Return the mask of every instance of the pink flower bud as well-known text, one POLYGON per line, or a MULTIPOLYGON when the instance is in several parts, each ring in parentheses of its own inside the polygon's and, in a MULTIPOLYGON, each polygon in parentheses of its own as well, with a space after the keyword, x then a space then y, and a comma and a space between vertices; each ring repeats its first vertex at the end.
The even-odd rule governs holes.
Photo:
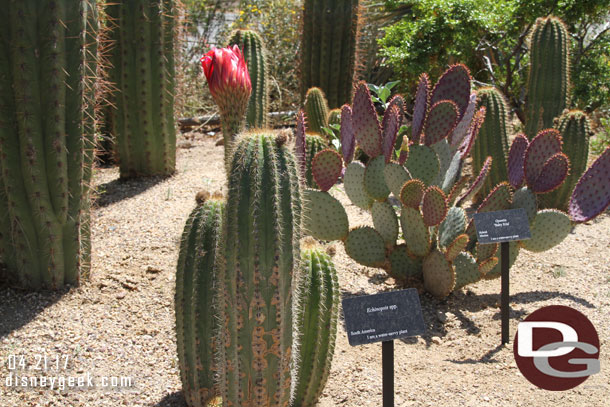
POLYGON ((207 79, 210 91, 214 99, 221 109, 228 103, 242 102, 245 98, 246 104, 250 95, 252 87, 246 63, 238 45, 227 48, 213 48, 201 58, 201 62, 204 73, 207 79))

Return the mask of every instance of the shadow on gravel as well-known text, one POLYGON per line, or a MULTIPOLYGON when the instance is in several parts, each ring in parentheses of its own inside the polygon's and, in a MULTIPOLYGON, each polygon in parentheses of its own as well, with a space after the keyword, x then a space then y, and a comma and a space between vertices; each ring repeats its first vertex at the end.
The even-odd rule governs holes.
POLYGON ((146 178, 136 178, 124 180, 119 178, 97 186, 97 193, 93 201, 94 207, 105 207, 140 194, 153 187, 168 178, 165 177, 148 177, 146 178))
POLYGON ((41 312, 61 299, 69 290, 68 288, 60 291, 52 292, 31 292, 21 291, 6 287, 0 286, 0 339, 4 338, 14 331, 29 323, 32 320, 41 312))
MULTIPOLYGON (((502 344, 497 346, 489 351, 479 359, 471 359, 471 358, 463 360, 458 360, 452 359, 447 361, 457 364, 468 364, 491 363, 497 363, 498 361, 494 359, 494 356, 503 349, 506 347, 502 344)), ((505 346, 510 346, 509 344, 505 346)))
POLYGON ((166 395, 163 399, 152 407, 186 407, 187 405, 183 394, 180 390, 179 392, 175 392, 171 394, 166 395))

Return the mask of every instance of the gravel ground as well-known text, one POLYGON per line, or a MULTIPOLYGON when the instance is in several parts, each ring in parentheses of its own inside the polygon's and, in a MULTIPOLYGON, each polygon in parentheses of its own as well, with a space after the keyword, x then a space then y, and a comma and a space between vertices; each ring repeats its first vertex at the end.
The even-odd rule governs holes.
MULTIPOLYGON (((224 180, 222 147, 214 147, 214 140, 199 135, 193 140, 179 143, 177 175, 169 179, 154 179, 119 182, 117 168, 97 169, 94 181, 100 193, 93 216, 93 268, 90 280, 79 287, 59 293, 26 293, 0 287, 0 407, 46 406, 184 406, 175 351, 173 304, 174 277, 180 233, 199 189, 222 190, 224 180), (62 383, 56 380, 54 389, 7 386, 7 380, 15 376, 55 376, 66 379, 64 391, 57 389, 62 383), (83 378, 83 388, 69 387, 68 377, 83 378)), ((521 376, 513 358, 512 345, 500 346, 499 280, 478 282, 440 302, 424 293, 421 299, 427 331, 423 336, 395 342, 396 406, 607 406, 610 395, 610 357, 605 350, 610 339, 610 216, 606 214, 589 224, 577 226, 564 243, 542 254, 522 253, 511 271, 511 330, 514 334, 518 322, 543 305, 567 305, 584 313, 596 327, 601 343, 601 373, 590 377, 584 384, 566 392, 551 392, 538 389, 521 376)), ((324 406, 381 406, 381 344, 350 347, 341 325, 330 378, 319 405, 324 406)), ((395 284, 382 271, 361 266, 349 259, 337 243, 335 259, 344 296, 392 290, 395 284)), ((368 223, 365 213, 349 205, 350 224, 368 223)), ((348 202, 342 190, 332 192, 340 199, 348 202)))

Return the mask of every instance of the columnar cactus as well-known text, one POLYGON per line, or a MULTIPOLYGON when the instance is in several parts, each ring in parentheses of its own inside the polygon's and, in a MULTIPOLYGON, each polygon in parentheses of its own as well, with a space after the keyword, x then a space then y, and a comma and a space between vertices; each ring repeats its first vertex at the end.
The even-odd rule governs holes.
POLYGON ((320 249, 308 248, 301 254, 301 265, 302 275, 297 287, 298 309, 295 320, 299 334, 300 351, 297 363, 293 400, 290 406, 299 407, 315 406, 320 396, 329 376, 334 351, 339 313, 339 306, 340 294, 337 273, 330 257, 320 249))
POLYGON ((95 71, 96 53, 85 52, 85 39, 95 42, 97 22, 95 1, 54 1, 42 6, 35 0, 26 0, 16 2, 6 2, 1 9, 0 86, 0 261, 6 268, 12 283, 27 289, 60 289, 66 284, 78 284, 82 273, 86 273, 90 259, 89 220, 89 180, 91 175, 93 139, 92 98, 94 76, 86 76, 95 71), (86 35, 87 22, 92 30, 86 35))
POLYGON ((559 117, 569 103, 570 71, 569 60, 570 37, 564 23, 556 17, 538 18, 533 28, 530 39, 530 69, 528 78, 525 131, 527 137, 531 140, 540 130, 553 127, 554 118, 559 117))
POLYGON ((328 127, 328 119, 329 111, 328 104, 323 91, 320 88, 314 87, 308 90, 305 97, 304 108, 308 126, 308 130, 313 133, 319 134, 323 134, 322 127, 328 127))
MULTIPOLYGON (((473 221, 462 207, 482 189, 496 160, 487 156, 469 188, 460 173, 485 119, 486 106, 476 107, 476 95, 470 93, 470 77, 465 67, 457 64, 446 71, 431 91, 427 75, 421 76, 415 101, 411 139, 408 149, 401 149, 398 162, 393 148, 400 123, 396 111, 403 104, 398 100, 390 102, 380 126, 366 83, 357 85, 353 105, 342 108, 341 136, 343 160, 330 148, 317 153, 312 162, 312 174, 320 190, 305 190, 304 230, 319 240, 343 240, 346 253, 355 261, 365 266, 383 268, 399 283, 423 285, 432 294, 441 298, 456 290, 485 278, 499 277, 501 260, 496 245, 478 245, 473 221), (371 212, 373 226, 360 226, 350 229, 348 217, 341 203, 328 192, 342 173, 341 162, 345 165, 343 180, 345 193, 354 205, 371 212), (353 140, 370 158, 366 165, 351 159, 354 149, 353 140), (399 240, 401 228, 404 242, 399 240)), ((509 264, 515 263, 520 248, 536 252, 547 250, 561 242, 570 232, 573 222, 582 222, 597 216, 610 204, 609 150, 581 177, 572 194, 568 213, 552 209, 538 210, 538 195, 554 191, 564 182, 569 170, 569 160, 562 150, 561 136, 557 130, 549 129, 539 132, 531 142, 523 135, 516 136, 508 155, 508 182, 496 184, 475 209, 478 213, 516 208, 525 208, 531 225, 532 239, 511 244, 509 264)))
POLYGON ((359 0, 305 0, 303 7, 303 26, 300 61, 301 89, 301 96, 304 97, 307 90, 315 86, 321 88, 326 95, 330 108, 336 108, 351 101, 353 79, 355 75, 356 58, 359 24, 359 0))
POLYGON ((216 383, 217 364, 215 358, 218 351, 217 346, 219 323, 216 307, 217 275, 215 266, 220 236, 224 204, 221 200, 214 198, 206 201, 201 200, 188 218, 182 237, 177 268, 175 299, 176 336, 179 365, 184 395, 189 406, 207 406, 208 402, 219 395, 216 383))
POLYGON ((478 174, 481 170, 487 157, 491 155, 493 162, 490 172, 485 183, 479 192, 479 203, 493 188, 493 187, 501 182, 507 181, 506 157, 508 153, 508 108, 503 96, 498 90, 492 87, 481 88, 477 92, 477 107, 485 106, 485 118, 473 147, 473 171, 478 174))
POLYGON ((219 358, 220 388, 224 405, 238 406, 288 406, 291 398, 291 370, 292 356, 298 354, 293 336, 293 272, 298 269, 301 214, 301 193, 295 158, 286 145, 286 136, 253 133, 244 135, 235 147, 228 179, 228 191, 218 272, 219 290, 219 307, 222 324, 220 335, 219 358))
POLYGON ((106 9, 111 29, 110 38, 114 44, 109 58, 112 68, 109 77, 117 91, 113 97, 116 108, 113 124, 120 163, 120 173, 122 178, 159 175, 172 175, 175 170, 176 138, 173 113, 175 84, 174 51, 174 20, 175 8, 173 0, 140 0, 125 2, 108 2, 106 9))
POLYGON ((269 101, 269 93, 268 72, 267 53, 262 39, 256 31, 237 29, 229 36, 228 46, 236 45, 239 47, 247 64, 249 74, 252 88, 252 93, 249 100, 246 116, 246 126, 249 128, 263 128, 267 127, 267 117, 269 101))

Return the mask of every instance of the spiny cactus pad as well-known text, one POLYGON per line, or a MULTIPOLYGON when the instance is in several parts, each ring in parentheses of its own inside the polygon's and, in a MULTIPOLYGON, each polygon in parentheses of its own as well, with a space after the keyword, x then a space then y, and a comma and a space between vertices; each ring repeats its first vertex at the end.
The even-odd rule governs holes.
POLYGON ((499 246, 498 243, 488 244, 481 244, 477 242, 476 245, 476 254, 478 262, 482 262, 496 255, 499 246))
POLYGON ((562 242, 568 235, 572 229, 572 225, 569 216, 563 212, 551 209, 546 209, 538 212, 531 227, 531 239, 521 241, 522 248, 534 252, 540 252, 548 250, 553 247, 562 242))
POLYGON ((389 258, 390 264, 388 272, 390 275, 399 281, 403 281, 409 278, 419 276, 422 272, 422 262, 421 258, 413 257, 409 255, 406 244, 402 244, 394 247, 393 251, 390 253, 389 258))
POLYGON ((423 217, 418 210, 408 207, 403 207, 401 213, 400 222, 406 244, 410 253, 416 256, 423 257, 427 255, 430 250, 431 241, 428 227, 425 226, 423 217))
POLYGON ((462 192, 463 190, 466 186, 469 180, 469 176, 464 176, 455 182, 455 183, 451 189, 451 190, 448 197, 448 203, 451 207, 455 203, 462 192))
POLYGON ((461 234, 448 246, 445 255, 448 261, 452 262, 461 252, 465 251, 469 241, 469 237, 465 234, 461 234))
POLYGON ((346 168, 344 176, 344 185, 345 191, 352 203, 362 209, 369 209, 371 206, 374 200, 366 191, 364 187, 365 167, 360 161, 352 161, 346 168))
POLYGON ((449 67, 438 80, 433 90, 430 103, 434 104, 439 101, 449 99, 454 101, 457 105, 459 109, 459 118, 463 116, 468 106, 471 92, 471 77, 468 69, 465 65, 457 64, 449 67))
POLYGON ((528 186, 532 186, 540 175, 541 175, 542 169, 548 159, 558 153, 561 153, 561 135, 556 129, 547 129, 538 133, 538 134, 529 144, 525 152, 524 167, 524 172, 525 180, 528 186))
POLYGON ((355 132, 356 139, 360 147, 368 156, 372 158, 376 157, 382 153, 381 146, 381 129, 374 106, 371 99, 370 92, 366 83, 361 81, 357 86, 352 107, 352 120, 355 132))
POLYGON ((390 162, 385 165, 384 171, 384 175, 386 184, 395 197, 399 199, 401 190, 404 184, 411 179, 411 177, 407 170, 401 165, 394 162, 390 162))
POLYGON ((312 173, 315 181, 322 191, 328 191, 336 182, 341 175, 343 162, 341 156, 335 151, 331 149, 325 149, 316 154, 312 161, 312 173))
POLYGON ((322 240, 344 240, 349 232, 349 225, 347 215, 341 203, 336 199, 326 192, 309 189, 305 189, 304 194, 304 208, 303 225, 305 230, 315 238, 322 240))
POLYGON ((477 177, 466 192, 458 199, 457 204, 459 207, 465 202, 470 199, 481 189, 485 182, 488 176, 491 169, 492 163, 492 157, 487 157, 481 170, 477 177))
POLYGON ((573 222, 585 222, 595 217, 604 211, 610 204, 610 147, 608 147, 595 161, 589 169, 582 175, 573 191, 568 207, 568 211, 573 222))
POLYGON ((353 158, 356 144, 355 133, 353 125, 352 108, 348 105, 343 105, 341 109, 341 128, 340 132, 342 153, 345 163, 351 163, 353 158))
POLYGON ((448 140, 453 149, 457 149, 462 143, 471 125, 472 120, 476 110, 476 93, 471 93, 467 109, 460 121, 452 133, 448 138, 448 140))
POLYGON ((438 250, 434 250, 424 259, 422 265, 423 277, 425 289, 437 298, 444 298, 452 292, 455 286, 456 278, 455 272, 451 265, 442 253, 438 250))
POLYGON ((563 183, 567 176, 569 171, 569 159, 564 153, 557 153, 548 159, 544 164, 539 175, 531 186, 533 192, 538 193, 546 193, 554 190, 560 186, 563 183))
POLYGON ((424 184, 429 185, 436 179, 440 170, 440 162, 435 152, 430 147, 423 145, 411 145, 409 151, 409 155, 405 163, 406 167, 413 179, 420 179, 424 184))
POLYGON ((472 147, 473 147, 480 129, 484 121, 486 111, 485 107, 480 107, 478 111, 476 112, 472 121, 471 125, 468 130, 458 149, 463 159, 464 159, 470 154, 472 147))
POLYGON ((317 188, 319 187, 314 178, 313 172, 313 168, 312 164, 317 153, 327 148, 328 145, 325 139, 318 135, 314 134, 305 134, 305 182, 308 187, 313 188, 317 188))
POLYGON ((454 270, 456 275, 455 290, 459 289, 469 284, 479 281, 482 277, 475 259, 469 252, 463 252, 458 254, 453 263, 454 270))
POLYGON ((511 145, 508 156, 508 180, 514 188, 519 188, 523 183, 525 177, 524 173, 525 153, 529 146, 529 142, 526 136, 522 134, 516 136, 511 145))
POLYGON ((406 182, 403 186, 401 190, 399 195, 401 203, 406 207, 418 209, 422 201, 424 194, 426 188, 422 181, 418 179, 414 179, 406 182))
POLYGON ((394 106, 389 106, 384 115, 383 121, 382 142, 382 150, 386 163, 391 160, 394 151, 394 147, 398 133, 402 120, 399 106, 393 105, 394 106))
MULTIPOLYGON (((431 147, 439 159, 439 174, 431 184, 442 186, 448 176, 455 178, 458 175, 456 170, 460 167, 460 158, 459 154, 455 154, 457 163, 453 161, 454 154, 449 144, 445 138, 439 142, 435 143, 431 147), (456 166, 452 174, 448 175, 448 170, 452 163, 456 166)), ((448 181, 446 182, 453 184, 453 181, 448 181)))
POLYGON ((459 235, 463 234, 466 229, 466 224, 467 220, 465 210, 459 207, 451 207, 448 211, 444 221, 440 225, 438 235, 439 233, 439 243, 441 247, 446 247, 452 243, 459 235))
POLYGON ((513 195, 513 199, 511 207, 513 209, 521 208, 525 209, 528 219, 530 223, 534 220, 537 211, 537 207, 536 196, 530 189, 526 187, 522 187, 516 191, 513 195))
MULTIPOLYGON (((483 278, 487 280, 498 278, 501 276, 501 262, 502 256, 500 250, 498 250, 495 257, 499 260, 496 265, 489 271, 483 275, 483 278)), ((509 269, 514 264, 518 256, 520 251, 520 247, 519 243, 515 241, 511 241, 509 244, 509 269)))
POLYGON ((431 107, 429 112, 426 117, 426 121, 424 127, 424 131, 423 144, 430 146, 446 138, 453 130, 457 124, 459 117, 458 107, 452 100, 440 100, 431 107))
POLYGON ((370 160, 366 167, 364 178, 364 185, 365 189, 370 196, 377 200, 385 200, 390 192, 385 182, 384 170, 385 166, 385 159, 383 155, 380 155, 370 160))
POLYGON ((447 199, 445 195, 441 189, 435 186, 433 186, 428 188, 424 194, 422 201, 422 212, 425 225, 429 227, 439 225, 444 220, 448 210, 447 199))
POLYGON ((478 263, 479 271, 483 279, 484 277, 492 270, 497 266, 498 262, 498 258, 496 257, 492 257, 488 259, 478 263))
POLYGON ((505 183, 498 184, 489 194, 477 209, 477 213, 505 210, 510 208, 512 200, 511 188, 508 183, 504 182, 505 183))
POLYGON ((345 242, 345 249, 347 254, 353 259, 360 264, 371 267, 381 267, 385 261, 385 245, 383 237, 374 229, 367 226, 354 229, 350 231, 345 242))
POLYGON ((430 83, 427 73, 420 74, 418 86, 415 97, 415 101, 413 111, 413 117, 411 129, 412 130, 411 139, 415 144, 419 143, 421 133, 423 129, 425 117, 428 110, 430 94, 430 83))
POLYGON ((387 245, 394 245, 398 237, 399 231, 398 218, 394 209, 391 204, 386 201, 382 202, 377 201, 373 203, 371 210, 371 214, 373 222, 375 228, 384 239, 387 245))

